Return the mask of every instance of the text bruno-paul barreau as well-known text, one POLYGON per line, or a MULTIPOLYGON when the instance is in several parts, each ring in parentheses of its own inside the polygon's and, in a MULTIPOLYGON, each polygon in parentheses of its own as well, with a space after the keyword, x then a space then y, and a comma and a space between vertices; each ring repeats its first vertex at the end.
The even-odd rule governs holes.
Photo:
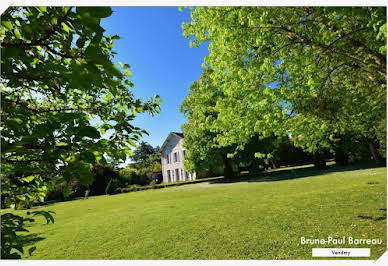
POLYGON ((373 239, 355 238, 350 236, 345 236, 338 238, 334 238, 330 236, 326 238, 313 238, 301 237, 299 242, 303 245, 331 245, 331 244, 335 245, 339 244, 344 245, 342 244, 353 245, 380 245, 383 243, 383 239, 377 239, 379 238, 373 239))

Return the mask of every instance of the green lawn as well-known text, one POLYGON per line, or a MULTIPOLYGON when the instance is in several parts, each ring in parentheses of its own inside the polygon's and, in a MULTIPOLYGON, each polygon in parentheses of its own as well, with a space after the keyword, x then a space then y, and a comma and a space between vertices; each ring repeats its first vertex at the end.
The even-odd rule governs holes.
MULTIPOLYGON (((371 258, 376 259, 386 250, 386 168, 375 168, 359 170, 348 170, 344 168, 332 167, 326 170, 301 169, 267 173, 252 179, 242 179, 229 183, 211 182, 107 196, 98 196, 87 199, 58 203, 37 208, 56 211, 55 224, 45 225, 43 219, 38 218, 39 223, 30 228, 31 234, 38 234, 45 239, 36 243, 37 248, 32 256, 24 255, 25 259, 311 259, 311 246, 300 245, 300 237, 319 238, 350 236, 357 238, 383 238, 383 246, 371 246, 371 258)), ((340 247, 369 247, 367 246, 355 246, 344 245, 340 247)))

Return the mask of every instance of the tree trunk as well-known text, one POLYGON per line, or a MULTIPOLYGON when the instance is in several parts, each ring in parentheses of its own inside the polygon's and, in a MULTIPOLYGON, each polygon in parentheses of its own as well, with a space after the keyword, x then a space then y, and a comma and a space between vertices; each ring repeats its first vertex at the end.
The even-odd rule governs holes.
POLYGON ((313 156, 313 162, 316 169, 322 169, 326 167, 326 162, 323 158, 323 155, 320 153, 314 153, 313 156))
POLYGON ((274 160, 270 159, 271 168, 274 169, 278 168, 277 165, 274 160))
POLYGON ((232 178, 233 173, 229 158, 228 159, 227 154, 225 154, 223 155, 224 167, 224 177, 227 178, 232 178))
POLYGON ((375 161, 378 165, 385 165, 386 163, 385 161, 380 154, 378 150, 379 148, 379 144, 374 140, 369 140, 368 142, 369 148, 372 154, 375 161))

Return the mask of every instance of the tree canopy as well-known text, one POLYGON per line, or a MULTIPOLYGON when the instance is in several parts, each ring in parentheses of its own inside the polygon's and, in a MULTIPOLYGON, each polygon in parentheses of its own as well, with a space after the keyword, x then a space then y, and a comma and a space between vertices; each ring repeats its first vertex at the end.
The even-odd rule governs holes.
POLYGON ((156 146, 155 148, 147 142, 141 141, 134 151, 132 155, 130 157, 134 162, 139 163, 144 161, 148 159, 150 155, 157 153, 159 149, 156 146))
MULTIPOLYGON (((77 180, 83 185, 91 184, 93 180, 92 168, 95 163, 105 164, 107 158, 120 159, 124 161, 131 152, 130 146, 134 146, 145 131, 130 124, 137 113, 148 113, 152 115, 160 111, 159 96, 152 97, 146 102, 136 99, 130 91, 132 86, 130 67, 128 63, 116 65, 113 61, 115 54, 113 50, 114 41, 120 38, 116 35, 105 35, 100 23, 101 19, 111 16, 112 10, 108 7, 11 7, 2 14, 1 23, 1 115, 2 203, 12 206, 19 201, 37 200, 43 202, 46 191, 56 184, 77 180), (102 137, 107 132, 108 137, 102 137)), ((22 252, 22 246, 12 246, 17 235, 12 230, 13 226, 2 222, 2 233, 9 229, 9 234, 2 234, 2 258, 19 257, 13 248, 22 252)), ((22 218, 13 217, 7 220, 14 221, 22 218)))
MULTIPOLYGON (((240 150, 258 133, 264 138, 273 135, 290 135, 296 144, 313 153, 332 148, 336 140, 349 133, 370 144, 374 157, 376 150, 385 148, 386 94, 386 11, 384 7, 199 7, 191 9, 191 21, 183 24, 184 36, 190 39, 190 44, 195 47, 208 40, 209 45, 209 54, 204 60, 204 72, 211 71, 207 76, 213 87, 213 91, 207 95, 210 99, 215 92, 222 98, 214 97, 211 107, 216 116, 210 115, 198 119, 187 104, 194 95, 192 90, 184 103, 186 115, 191 118, 184 129, 198 127, 193 121, 211 121, 210 131, 215 135, 211 139, 220 147, 234 147, 234 155, 240 150)), ((205 89, 207 83, 200 82, 202 77, 195 84, 205 89)), ((209 103, 202 99, 203 111, 209 103)), ((185 144, 189 145, 190 139, 185 137, 185 144)), ((259 153, 255 156, 269 156, 259 153)))

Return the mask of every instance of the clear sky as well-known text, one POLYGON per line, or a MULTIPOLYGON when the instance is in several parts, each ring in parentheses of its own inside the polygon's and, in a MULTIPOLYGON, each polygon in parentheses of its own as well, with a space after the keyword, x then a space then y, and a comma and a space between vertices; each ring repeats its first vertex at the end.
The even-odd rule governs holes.
POLYGON ((190 12, 188 8, 181 12, 176 7, 113 7, 114 13, 109 17, 102 20, 101 24, 106 30, 106 34, 117 34, 122 38, 115 41, 114 50, 117 54, 114 60, 115 62, 130 63, 132 75, 131 81, 135 84, 131 90, 137 98, 145 100, 158 93, 162 100, 160 114, 153 117, 147 114, 141 114, 134 120, 134 125, 146 130, 151 136, 144 136, 143 140, 154 146, 161 145, 171 131, 181 132, 180 126, 186 121, 184 117, 179 111, 179 107, 189 90, 189 85, 199 78, 204 57, 208 55, 207 45, 203 45, 198 48, 190 48, 188 39, 182 36, 181 22, 190 21, 190 12))

